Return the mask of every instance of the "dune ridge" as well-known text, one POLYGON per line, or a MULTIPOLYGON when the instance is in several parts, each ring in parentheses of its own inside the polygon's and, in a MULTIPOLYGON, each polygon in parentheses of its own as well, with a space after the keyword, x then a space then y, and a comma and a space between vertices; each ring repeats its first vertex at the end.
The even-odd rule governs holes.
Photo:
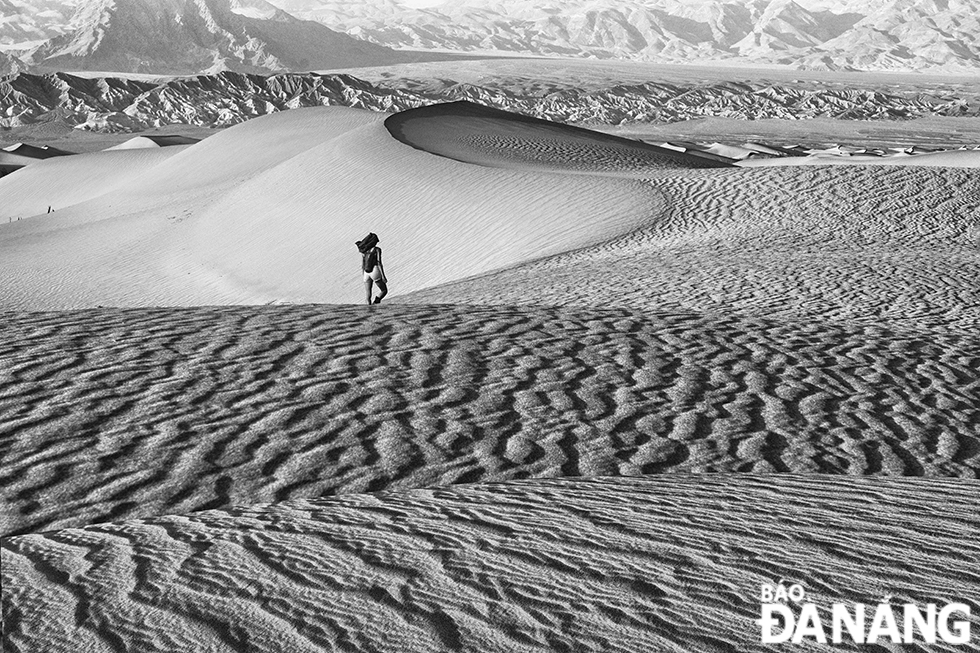
POLYGON ((299 109, 255 120, 214 135, 168 159, 125 188, 62 210, 52 219, 9 225, 0 231, 0 273, 15 281, 0 288, 0 306, 10 309, 56 309, 98 306, 258 304, 274 301, 358 303, 361 291, 356 264, 350 264, 354 241, 375 230, 397 246, 386 251, 386 265, 399 273, 392 290, 403 293, 510 265, 532 258, 591 245, 636 229, 664 209, 657 189, 637 179, 575 177, 473 166, 419 152, 392 139, 382 126, 383 115, 341 108, 299 109), (96 242, 99 246, 79 247, 80 242, 96 242))
POLYGON ((595 173, 613 170, 620 174, 631 172, 641 173, 659 169, 720 168, 731 164, 710 157, 675 151, 668 148, 494 108, 466 101, 459 101, 421 107, 393 114, 385 120, 385 126, 394 138, 417 149, 463 162, 485 166, 550 171, 595 173))

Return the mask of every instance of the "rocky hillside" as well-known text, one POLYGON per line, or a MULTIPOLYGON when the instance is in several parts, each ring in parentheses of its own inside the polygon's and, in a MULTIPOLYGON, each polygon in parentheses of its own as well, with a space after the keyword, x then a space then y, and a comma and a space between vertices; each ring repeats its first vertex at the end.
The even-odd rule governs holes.
POLYGON ((23 51, 41 45, 46 41, 71 30, 71 19, 79 0, 0 0, 0 51, 14 49, 23 51))
POLYGON ((555 121, 584 124, 618 124, 634 122, 674 122, 708 115, 749 119, 829 117, 847 119, 900 119, 931 115, 956 116, 980 116, 980 105, 975 98, 969 99, 913 91, 903 94, 843 87, 816 87, 803 84, 723 83, 682 85, 656 82, 618 86, 588 91, 569 87, 538 95, 522 95, 507 89, 456 83, 450 80, 428 85, 425 90, 408 90, 397 80, 378 85, 347 75, 284 74, 268 76, 227 73, 154 82, 114 78, 86 79, 64 73, 40 75, 22 73, 0 80, 0 128, 58 121, 71 126, 102 131, 134 131, 170 124, 226 126, 263 114, 305 106, 338 105, 392 112, 439 102, 465 100, 555 121))
POLYGON ((28 68, 22 61, 15 57, 4 52, 0 51, 0 75, 15 73, 28 68))

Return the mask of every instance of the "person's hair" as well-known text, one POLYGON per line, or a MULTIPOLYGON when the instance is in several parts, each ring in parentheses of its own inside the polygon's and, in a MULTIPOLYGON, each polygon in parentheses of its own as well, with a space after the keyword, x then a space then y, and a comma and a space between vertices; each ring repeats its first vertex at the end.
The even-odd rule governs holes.
POLYGON ((368 236, 361 240, 355 242, 359 252, 363 254, 377 246, 379 240, 377 236, 372 231, 368 236), (373 240, 374 244, 370 246, 366 246, 367 243, 372 241, 373 240))

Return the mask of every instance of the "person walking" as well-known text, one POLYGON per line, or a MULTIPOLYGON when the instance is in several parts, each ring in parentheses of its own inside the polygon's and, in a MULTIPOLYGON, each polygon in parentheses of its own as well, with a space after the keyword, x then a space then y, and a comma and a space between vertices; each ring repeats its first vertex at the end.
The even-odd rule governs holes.
POLYGON ((379 241, 378 236, 370 232, 366 238, 355 242, 362 256, 362 269, 366 292, 367 304, 379 304, 388 292, 387 281, 382 262, 382 250, 377 245, 379 241), (373 297, 373 288, 376 284, 380 293, 377 297, 373 297))

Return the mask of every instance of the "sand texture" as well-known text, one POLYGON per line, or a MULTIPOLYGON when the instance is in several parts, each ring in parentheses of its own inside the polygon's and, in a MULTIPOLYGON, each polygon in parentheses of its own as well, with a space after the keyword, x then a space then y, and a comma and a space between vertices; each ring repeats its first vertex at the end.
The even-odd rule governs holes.
POLYGON ((667 210, 644 228, 588 249, 542 258, 521 266, 398 297, 392 301, 488 303, 514 305, 546 303, 563 306, 609 306, 656 311, 666 306, 709 312, 777 318, 834 320, 867 325, 890 325, 972 333, 980 326, 980 176, 968 169, 849 166, 669 172, 649 181, 666 198, 667 210))
POLYGON ((385 124, 391 134, 400 141, 420 150, 459 161, 491 167, 528 170, 592 174, 613 172, 618 175, 643 177, 654 170, 729 167, 727 164, 636 141, 507 112, 467 102, 458 102, 430 106, 396 114, 386 119, 385 124))
POLYGON ((955 150, 921 154, 879 157, 873 156, 852 156, 848 157, 820 156, 795 157, 760 159, 739 162, 739 166, 748 167, 810 165, 886 165, 960 168, 980 168, 980 150, 971 149, 967 150, 955 150))
POLYGON ((639 314, 628 311, 473 307, 308 308, 296 307, 131 310, 9 315, 3 347, 4 533, 20 533, 132 517, 331 494, 541 476, 589 476, 718 471, 915 475, 976 477, 980 467, 980 339, 975 335, 916 335, 879 327, 837 326, 678 314, 639 314))
MULTIPOLYGON (((74 203, 0 226, 0 526, 4 651, 760 651, 760 584, 798 581, 816 603, 968 603, 980 637, 980 289, 980 176, 965 167, 827 166, 702 169, 691 159, 670 157, 559 126, 470 115, 458 105, 402 115, 392 132, 383 115, 336 108, 295 110, 250 121, 188 146, 65 157, 58 170, 28 167, 0 180, 0 189, 51 188, 74 203), (379 232, 392 292, 381 306, 364 306, 355 240, 379 232), (95 184, 84 162, 99 162, 104 184, 95 184)), ((887 643, 843 650, 977 650, 887 643)))
POLYGON ((842 120, 825 117, 793 121, 774 119, 749 120, 730 118, 712 117, 669 124, 636 124, 595 127, 603 131, 623 137, 655 142, 672 141, 730 142, 734 144, 751 142, 818 147, 836 143, 867 147, 908 147, 912 145, 945 149, 964 147, 974 147, 980 143, 980 117, 954 117, 931 116, 908 120, 842 120))
MULTIPOLYGON (((15 586, 16 607, 5 616, 12 648, 45 641, 49 650, 232 651, 255 650, 324 651, 771 651, 757 640, 758 586, 778 578, 806 582, 812 601, 825 605, 836 602, 929 602, 976 594, 980 483, 971 481, 735 475, 663 475, 640 478, 523 481, 284 503, 146 519, 5 538, 2 551, 4 587, 15 586)), ((786 647, 802 651, 828 650, 809 643, 786 647)), ((956 651, 966 648, 937 644, 927 650, 956 651)), ((832 650, 868 650, 852 643, 832 650)))

